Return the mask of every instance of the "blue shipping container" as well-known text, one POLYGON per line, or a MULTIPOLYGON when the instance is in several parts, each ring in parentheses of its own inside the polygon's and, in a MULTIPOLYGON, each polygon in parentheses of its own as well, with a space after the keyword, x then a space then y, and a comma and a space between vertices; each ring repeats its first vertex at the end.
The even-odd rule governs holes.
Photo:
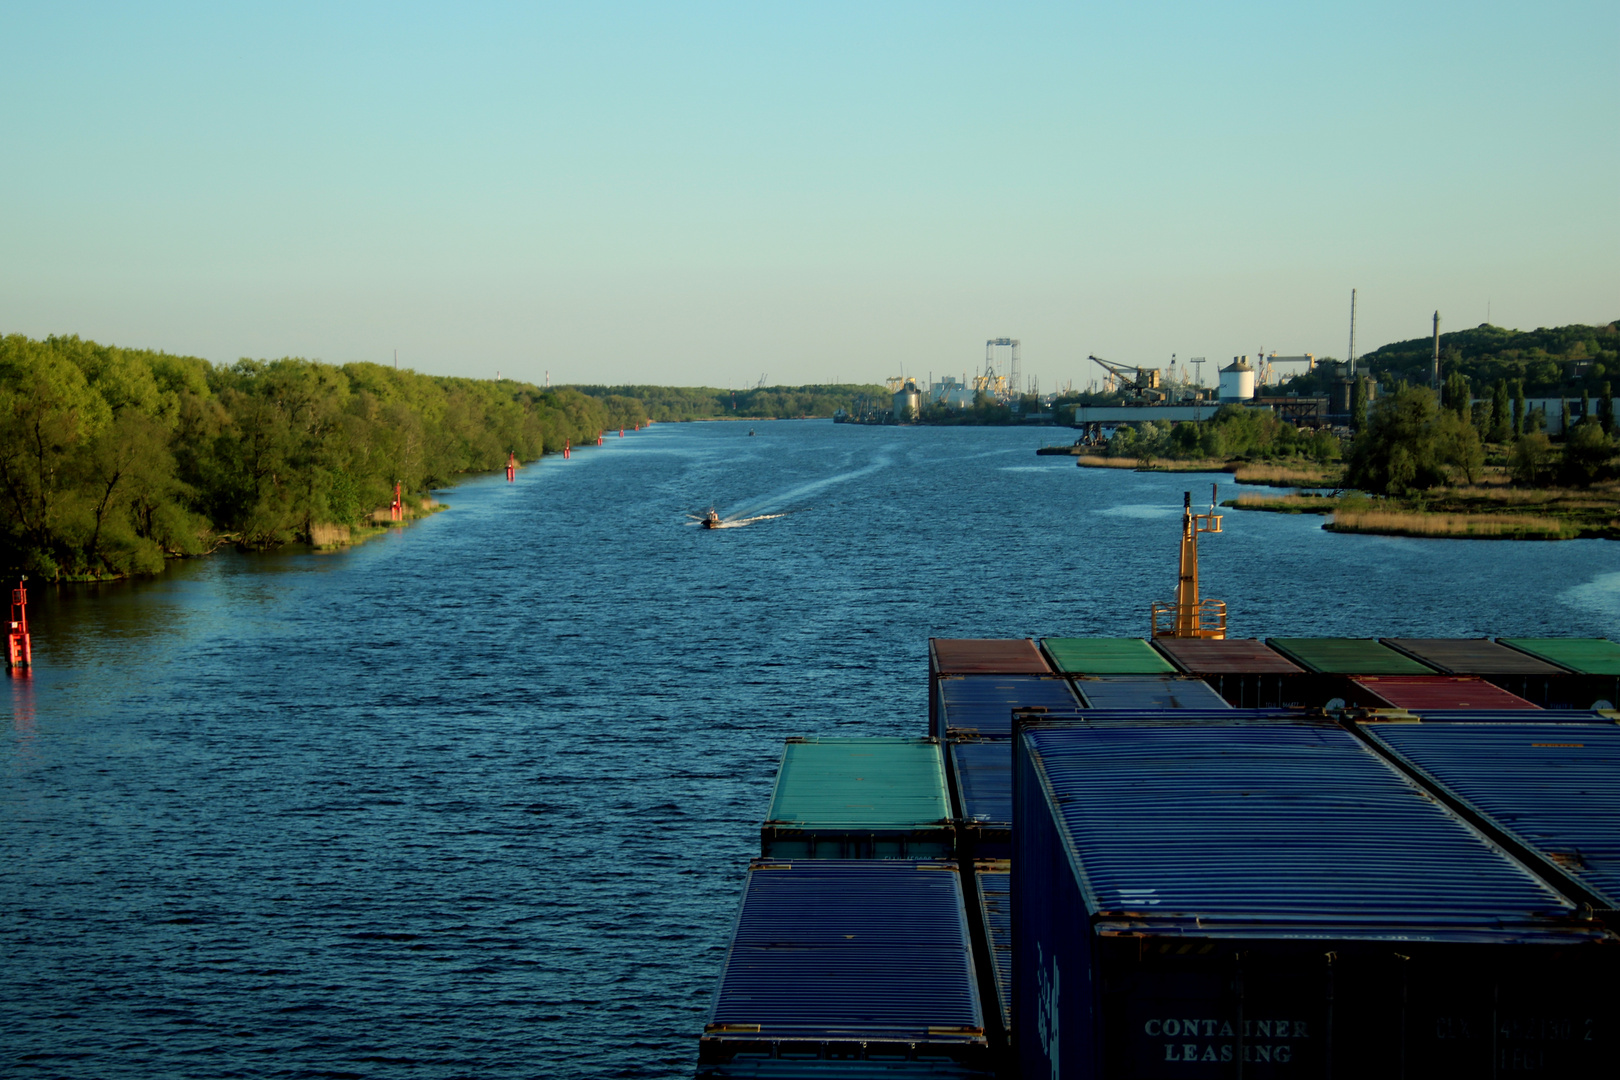
POLYGON ((984 926, 1004 1032, 1010 1036, 1012 1029, 1011 1004, 1012 938, 1010 878, 1009 863, 999 862, 978 865, 974 870, 978 890, 980 914, 984 926))
POLYGON ((1442 723, 1368 723, 1360 729, 1427 781, 1457 801, 1466 814, 1474 814, 1530 850, 1586 890, 1597 908, 1620 909, 1620 728, 1591 714, 1584 724, 1528 723, 1520 710, 1517 722, 1461 723, 1449 717, 1442 723))
POLYGON ((970 948, 962 884, 956 864, 940 862, 833 860, 761 861, 752 862, 733 939, 700 1044, 698 1076, 781 1075, 781 1069, 806 1060, 900 1065, 907 1062, 930 1075, 987 1067, 989 1051, 970 948))
POLYGON ((1076 687, 1083 699, 1085 708, 1115 709, 1230 709, 1231 705, 1203 680, 1194 678, 1159 677, 1101 677, 1076 680, 1076 687))
POLYGON ((1613 1076, 1620 1000, 1620 940, 1343 729, 1325 720, 1178 723, 1162 714, 1115 715, 1104 721, 1030 724, 1015 739, 1014 1000, 1024 1077, 1483 1076, 1533 1069, 1560 1076, 1613 1076))
POLYGON ((959 834, 968 858, 1006 859, 1011 853, 1012 793, 1012 749, 1010 740, 994 739, 982 741, 953 742, 949 749, 952 782, 961 824, 959 834))
POLYGON ((934 736, 941 738, 948 736, 1011 737, 1011 712, 1017 708, 1042 708, 1055 712, 1066 712, 1078 707, 1079 701, 1066 680, 1059 677, 1046 678, 1023 675, 967 675, 940 678, 936 683, 937 706, 933 713, 934 736))

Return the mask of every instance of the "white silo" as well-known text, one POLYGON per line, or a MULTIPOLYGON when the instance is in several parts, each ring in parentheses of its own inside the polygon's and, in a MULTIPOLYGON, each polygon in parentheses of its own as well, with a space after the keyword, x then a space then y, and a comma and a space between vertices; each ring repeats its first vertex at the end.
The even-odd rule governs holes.
POLYGON ((919 417, 921 403, 921 392, 914 381, 908 379, 903 387, 893 395, 892 409, 895 421, 899 423, 913 422, 919 417))
POLYGON ((1220 402, 1245 402, 1253 399, 1255 395, 1254 372, 1247 362, 1245 357, 1234 357, 1232 364, 1220 369, 1218 394, 1220 402))

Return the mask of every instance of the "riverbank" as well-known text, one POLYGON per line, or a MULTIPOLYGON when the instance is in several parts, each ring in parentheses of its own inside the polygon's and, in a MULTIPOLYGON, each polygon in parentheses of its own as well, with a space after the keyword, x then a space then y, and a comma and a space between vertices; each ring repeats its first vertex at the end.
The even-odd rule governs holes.
POLYGON ((1324 495, 1295 492, 1284 495, 1243 495, 1222 504, 1233 509, 1290 514, 1307 513, 1328 516, 1323 528, 1331 532, 1420 537, 1547 540, 1580 539, 1620 539, 1620 484, 1597 485, 1588 489, 1553 488, 1537 489, 1513 488, 1503 476, 1488 476, 1478 485, 1433 490, 1410 498, 1370 498, 1359 493, 1324 495))

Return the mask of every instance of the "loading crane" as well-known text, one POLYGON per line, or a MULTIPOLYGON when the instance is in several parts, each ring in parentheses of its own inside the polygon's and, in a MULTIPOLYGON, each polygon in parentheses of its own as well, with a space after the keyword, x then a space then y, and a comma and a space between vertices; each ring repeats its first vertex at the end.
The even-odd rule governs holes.
POLYGON ((1160 382, 1160 371, 1156 368, 1141 368, 1118 364, 1092 355, 1087 358, 1100 365, 1115 382, 1121 392, 1130 394, 1139 400, 1145 397, 1150 397, 1156 400, 1164 396, 1159 390, 1160 382))

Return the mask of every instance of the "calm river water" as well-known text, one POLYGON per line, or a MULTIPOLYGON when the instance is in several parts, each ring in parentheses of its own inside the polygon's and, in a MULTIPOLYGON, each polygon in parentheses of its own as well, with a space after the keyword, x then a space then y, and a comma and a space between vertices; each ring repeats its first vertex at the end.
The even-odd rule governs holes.
MULTIPOLYGON (((35 592, 35 674, 0 689, 5 709, 0 808, 0 1073, 60 1077, 670 1077, 687 1075, 785 735, 804 733, 924 734, 928 636, 1144 635, 1150 601, 1172 597, 1181 491, 1207 502, 1211 477, 1086 470, 1032 452, 1053 430, 907 429, 781 423, 666 425, 521 470, 517 483, 481 477, 449 492, 450 511, 344 554, 214 555, 144 583, 35 592), (683 516, 713 506, 728 517, 794 511, 744 528, 700 531, 683 516)), ((1229 601, 1233 635, 1620 635, 1620 544, 1427 541, 1328 535, 1316 518, 1233 512, 1202 546, 1205 594, 1229 601)))

